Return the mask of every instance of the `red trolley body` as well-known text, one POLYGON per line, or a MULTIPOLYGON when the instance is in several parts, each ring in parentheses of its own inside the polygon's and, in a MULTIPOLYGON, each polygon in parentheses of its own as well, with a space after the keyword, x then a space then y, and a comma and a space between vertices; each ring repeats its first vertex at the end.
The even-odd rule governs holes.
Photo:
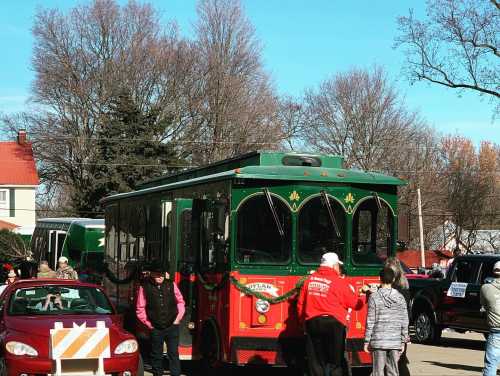
MULTIPOLYGON (((344 277, 357 292, 363 284, 378 283, 378 273, 385 259, 395 254, 397 227, 397 187, 402 181, 384 175, 345 170, 339 157, 274 153, 253 153, 240 158, 158 180, 135 192, 112 196, 102 201, 106 211, 106 288, 117 306, 126 312, 126 326, 141 340, 147 341, 148 331, 135 317, 134 305, 138 287, 147 276, 150 262, 168 262, 171 266, 170 276, 177 282, 186 302, 186 314, 181 324, 181 358, 186 359, 203 359, 206 366, 216 366, 222 363, 284 365, 300 366, 304 360, 304 330, 299 323, 296 302, 304 278, 317 267, 322 253, 334 250, 344 262, 344 277)), ((367 306, 349 313, 346 347, 348 361, 351 366, 371 365, 370 355, 362 352, 367 306)))

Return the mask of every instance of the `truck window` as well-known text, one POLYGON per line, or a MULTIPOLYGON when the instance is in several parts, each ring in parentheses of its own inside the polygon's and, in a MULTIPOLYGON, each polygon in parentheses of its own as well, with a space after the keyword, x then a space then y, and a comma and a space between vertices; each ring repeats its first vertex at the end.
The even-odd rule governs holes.
POLYGON ((495 263, 498 260, 494 260, 494 261, 483 262, 481 267, 481 271, 478 279, 480 284, 483 284, 487 278, 495 278, 495 276, 493 272, 493 267, 495 263))
POLYGON ((478 263, 471 261, 463 260, 456 263, 451 280, 453 282, 476 283, 477 277, 477 271, 478 263))

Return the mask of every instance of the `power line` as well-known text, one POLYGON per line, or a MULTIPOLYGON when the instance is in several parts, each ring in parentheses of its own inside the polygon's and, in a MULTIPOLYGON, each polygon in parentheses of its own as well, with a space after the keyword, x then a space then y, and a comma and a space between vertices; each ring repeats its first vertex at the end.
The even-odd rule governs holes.
POLYGON ((129 143, 137 141, 145 143, 160 143, 166 145, 172 144, 176 145, 193 144, 205 144, 209 145, 222 144, 232 144, 267 145, 274 145, 284 141, 282 140, 270 142, 252 141, 213 141, 191 140, 184 140, 180 141, 172 140, 156 140, 136 138, 131 138, 129 137, 125 138, 117 137, 119 138, 103 137, 91 137, 69 136, 59 136, 55 137, 45 136, 34 139, 35 142, 42 141, 64 140, 62 141, 72 140, 83 141, 81 140, 94 141, 112 141, 127 142, 129 143))
MULTIPOLYGON (((121 166, 144 167, 173 168, 195 168, 202 167, 204 166, 187 164, 183 165, 181 164, 177 165, 173 164, 144 164, 122 163, 93 162, 84 162, 64 161, 65 163, 69 163, 73 165, 77 165, 100 166, 121 166)), ((387 171, 379 171, 355 169, 352 168, 347 170, 363 172, 368 173, 377 173, 389 175, 398 173, 402 174, 415 175, 413 174, 432 173, 437 175, 448 174, 439 171, 431 170, 403 170, 397 169, 395 170, 391 169, 387 171)), ((22 161, 0 160, 0 163, 16 163, 25 164, 31 161, 22 161)), ((51 165, 59 163, 56 162, 38 162, 51 165)), ((498 169, 487 171, 489 172, 500 173, 500 168, 498 169)), ((321 170, 321 167, 317 167, 317 169, 321 170)))
MULTIPOLYGON (((65 161, 65 163, 69 163, 72 165, 77 165, 100 166, 120 166, 143 167, 149 167, 172 168, 192 168, 199 167, 196 165, 181 165, 159 164, 143 164, 121 163, 116 163, 94 162, 81 162, 65 161)), ((4 160, 0 160, 0 163, 4 162, 5 163, 16 163, 25 164, 31 161, 18 161, 4 160)), ((58 164, 57 162, 51 162, 47 164, 58 164)))
MULTIPOLYGON (((75 136, 53 136, 55 137, 45 136, 36 137, 34 141, 61 140, 72 140, 105 141, 133 142, 137 141, 147 143, 161 143, 166 145, 171 144, 177 145, 198 144, 216 145, 219 144, 227 144, 231 145, 236 144, 265 145, 276 145, 286 140, 285 138, 275 141, 270 142, 254 141, 219 141, 205 140, 207 141, 199 140, 155 140, 142 138, 120 137, 97 137, 93 136, 89 137, 75 136)), ((418 146, 407 146, 403 147, 395 145, 385 145, 379 149, 416 150, 433 150, 444 151, 443 147, 435 146, 422 145, 418 146)), ((37 133, 30 133, 33 135, 37 133)))

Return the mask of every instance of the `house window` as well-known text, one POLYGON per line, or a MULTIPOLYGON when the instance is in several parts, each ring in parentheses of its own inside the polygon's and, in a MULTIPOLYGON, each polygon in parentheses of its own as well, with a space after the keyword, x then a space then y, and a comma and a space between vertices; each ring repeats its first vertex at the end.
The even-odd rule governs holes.
POLYGON ((0 217, 9 217, 9 209, 10 211, 9 202, 9 190, 7 189, 1 189, 0 192, 0 217))

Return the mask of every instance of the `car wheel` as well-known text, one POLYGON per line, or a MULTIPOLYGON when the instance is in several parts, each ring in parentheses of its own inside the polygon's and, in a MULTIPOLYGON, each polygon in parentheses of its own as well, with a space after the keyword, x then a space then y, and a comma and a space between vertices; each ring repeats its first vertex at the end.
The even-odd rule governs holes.
POLYGON ((144 376, 144 366, 143 359, 141 355, 139 355, 139 359, 137 372, 136 375, 139 376, 144 376))
POLYGON ((441 336, 441 328, 437 327, 431 314, 427 311, 423 311, 418 313, 414 321, 414 330, 415 328, 414 342, 419 343, 433 343, 438 342, 441 336))

